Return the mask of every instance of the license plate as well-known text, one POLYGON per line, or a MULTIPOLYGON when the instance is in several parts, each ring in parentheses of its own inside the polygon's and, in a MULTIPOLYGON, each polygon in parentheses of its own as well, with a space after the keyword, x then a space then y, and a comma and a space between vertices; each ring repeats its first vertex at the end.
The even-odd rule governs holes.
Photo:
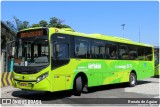
POLYGON ((27 86, 27 83, 20 83, 20 86, 27 86))

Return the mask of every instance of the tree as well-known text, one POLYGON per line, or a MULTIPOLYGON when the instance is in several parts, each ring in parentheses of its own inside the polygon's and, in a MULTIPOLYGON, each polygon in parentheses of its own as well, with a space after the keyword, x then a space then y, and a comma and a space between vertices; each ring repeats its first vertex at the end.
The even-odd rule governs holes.
POLYGON ((3 21, 12 31, 17 32, 17 30, 13 22, 9 21, 4 21, 6 22, 3 21))
POLYGON ((17 30, 18 31, 28 28, 29 28, 29 22, 27 21, 21 21, 17 18, 15 16, 13 17, 14 19, 16 24, 17 30))
POLYGON ((49 27, 56 27, 57 26, 58 18, 54 17, 52 17, 50 18, 49 27))
POLYGON ((23 23, 22 24, 24 29, 29 28, 29 22, 27 21, 23 21, 23 23))
POLYGON ((63 23, 62 28, 71 28, 69 25, 64 24, 63 23))
POLYGON ((13 17, 15 22, 17 31, 21 30, 19 29, 21 21, 17 18, 15 16, 13 17))
POLYGON ((18 19, 18 18, 14 16, 14 18, 13 16, 14 22, 6 21, 6 23, 13 31, 17 32, 24 29, 31 27, 50 27, 65 28, 71 28, 71 27, 65 24, 61 24, 65 21, 60 19, 59 19, 55 17, 51 17, 49 23, 47 21, 43 20, 39 21, 39 23, 37 24, 33 24, 30 26, 28 21, 22 21, 18 19))
POLYGON ((43 27, 47 27, 48 26, 48 22, 44 20, 41 20, 39 23, 40 26, 43 27))
POLYGON ((32 27, 40 27, 40 25, 38 24, 32 24, 31 28, 32 27))
POLYGON ((20 22, 22 23, 20 24, 18 29, 21 30, 28 28, 29 28, 29 22, 27 21, 22 21, 24 22, 20 22))

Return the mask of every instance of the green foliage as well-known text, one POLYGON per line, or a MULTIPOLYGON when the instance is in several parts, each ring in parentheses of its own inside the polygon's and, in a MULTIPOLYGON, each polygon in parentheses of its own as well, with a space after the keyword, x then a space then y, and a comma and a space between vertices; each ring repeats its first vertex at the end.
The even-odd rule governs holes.
POLYGON ((63 23, 62 28, 71 28, 69 25, 64 24, 63 23))
POLYGON ((39 26, 43 27, 47 27, 48 26, 48 22, 44 20, 40 20, 42 21, 39 21, 39 26))
POLYGON ((32 27, 40 27, 40 24, 32 24, 31 28, 32 27))
POLYGON ((27 21, 21 21, 17 18, 15 16, 12 18, 14 18, 16 25, 17 31, 23 30, 24 29, 29 28, 29 22, 27 21))
POLYGON ((43 20, 39 21, 39 23, 33 24, 30 26, 28 21, 22 21, 18 19, 18 18, 14 16, 14 18, 13 16, 14 22, 7 21, 5 22, 13 31, 18 32, 18 31, 32 27, 49 27, 64 28, 72 28, 68 25, 64 24, 62 24, 64 21, 55 17, 51 17, 49 23, 47 21, 43 20))
POLYGON ((17 32, 17 30, 14 24, 10 21, 6 21, 4 22, 12 31, 17 32))
POLYGON ((58 23, 58 19, 56 17, 52 17, 50 18, 49 27, 56 27, 58 23))

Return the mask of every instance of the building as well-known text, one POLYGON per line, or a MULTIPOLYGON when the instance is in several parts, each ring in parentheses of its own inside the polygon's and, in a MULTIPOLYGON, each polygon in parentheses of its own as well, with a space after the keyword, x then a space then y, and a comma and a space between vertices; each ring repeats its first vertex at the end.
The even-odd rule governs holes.
POLYGON ((1 59, 0 57, 1 61, 1 65, 0 63, 1 67, 1 71, 0 69, 1 72, 6 71, 8 71, 8 65, 9 59, 8 58, 11 51, 10 47, 11 49, 11 42, 15 40, 16 33, 9 28, 6 24, 1 21, 1 49, 0 47, 1 53, 1 59))

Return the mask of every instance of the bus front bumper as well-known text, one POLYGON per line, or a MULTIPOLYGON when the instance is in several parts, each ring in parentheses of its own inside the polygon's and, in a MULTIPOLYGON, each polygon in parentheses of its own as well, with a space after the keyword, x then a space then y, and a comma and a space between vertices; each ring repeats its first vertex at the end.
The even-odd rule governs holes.
POLYGON ((17 88, 29 90, 45 91, 51 91, 51 85, 48 79, 46 78, 41 81, 37 83, 38 82, 34 82, 24 81, 12 79, 12 83, 15 88, 17 88))

